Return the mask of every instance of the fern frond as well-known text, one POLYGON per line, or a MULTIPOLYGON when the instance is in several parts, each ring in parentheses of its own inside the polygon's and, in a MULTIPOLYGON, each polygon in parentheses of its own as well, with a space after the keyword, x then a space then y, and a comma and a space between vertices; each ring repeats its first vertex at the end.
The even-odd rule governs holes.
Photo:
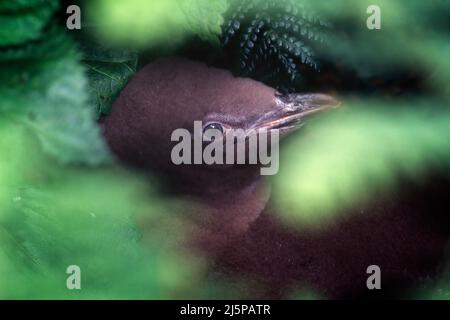
POLYGON ((302 65, 319 71, 313 48, 317 45, 326 41, 326 31, 329 26, 327 22, 305 5, 297 1, 287 0, 276 1, 268 0, 252 0, 245 3, 239 3, 232 1, 224 27, 222 38, 222 44, 227 52, 236 57, 239 71, 242 75, 253 77, 269 83, 278 83, 278 89, 288 89, 300 77, 302 65))

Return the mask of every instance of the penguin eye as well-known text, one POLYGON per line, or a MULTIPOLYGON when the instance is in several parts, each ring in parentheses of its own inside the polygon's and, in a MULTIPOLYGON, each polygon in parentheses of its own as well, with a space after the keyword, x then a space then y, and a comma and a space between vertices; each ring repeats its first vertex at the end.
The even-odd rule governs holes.
POLYGON ((224 126, 221 124, 217 122, 213 122, 213 123, 206 124, 203 128, 203 133, 205 133, 209 130, 212 129, 219 130, 223 135, 224 131, 224 126))

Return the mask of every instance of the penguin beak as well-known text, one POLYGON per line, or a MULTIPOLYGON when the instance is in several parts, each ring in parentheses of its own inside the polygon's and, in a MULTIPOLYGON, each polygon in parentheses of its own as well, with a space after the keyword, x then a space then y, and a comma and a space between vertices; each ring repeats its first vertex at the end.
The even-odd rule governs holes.
POLYGON ((305 119, 315 114, 336 108, 340 105, 340 102, 331 96, 324 94, 297 94, 281 95, 279 94, 275 97, 276 107, 262 116, 252 125, 251 129, 262 130, 262 129, 269 130, 278 129, 280 133, 293 131, 301 127, 304 123, 305 119))

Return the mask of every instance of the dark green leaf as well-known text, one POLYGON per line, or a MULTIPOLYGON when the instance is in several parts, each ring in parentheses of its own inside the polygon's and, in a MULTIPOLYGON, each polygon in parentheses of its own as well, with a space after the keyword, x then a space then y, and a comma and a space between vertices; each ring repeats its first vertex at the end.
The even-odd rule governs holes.
POLYGON ((136 71, 137 61, 137 52, 129 50, 112 49, 104 47, 82 39, 80 42, 80 46, 84 54, 84 61, 87 68, 87 72, 89 83, 89 89, 90 101, 99 116, 109 113, 112 103, 120 91, 126 84, 136 71))
POLYGON ((84 163, 93 165, 108 161, 109 154, 101 137, 99 128, 95 121, 95 113, 88 104, 87 85, 84 70, 79 61, 78 55, 70 39, 62 32, 53 32, 48 36, 53 38, 49 43, 43 43, 41 47, 37 45, 35 50, 40 53, 41 59, 32 59, 31 51, 23 48, 2 57, 9 57, 9 61, 1 65, 2 71, 0 78, 0 112, 16 112, 18 118, 33 130, 47 153, 64 163, 84 163), (60 52, 59 56, 54 53, 60 52))
MULTIPOLYGON (((17 7, 12 6, 7 6, 8 2, 0 4, 0 30, 0 46, 18 45, 31 40, 35 40, 41 37, 43 28, 48 22, 50 18, 55 11, 58 5, 58 1, 46 1, 46 3, 41 6, 33 7, 29 10, 19 11, 13 13, 7 12, 8 8, 10 10, 22 8, 26 8, 26 1, 21 1, 22 5, 17 4, 17 7)), ((34 0, 32 4, 36 3, 34 0)))

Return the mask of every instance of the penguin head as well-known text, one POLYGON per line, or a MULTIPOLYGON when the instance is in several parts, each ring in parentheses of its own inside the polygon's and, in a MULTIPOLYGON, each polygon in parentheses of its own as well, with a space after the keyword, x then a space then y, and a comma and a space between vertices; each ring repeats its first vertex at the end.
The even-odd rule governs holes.
POLYGON ((113 105, 111 113, 105 120, 105 137, 113 153, 122 161, 136 167, 164 172, 203 187, 208 181, 214 185, 207 190, 212 190, 218 185, 227 185, 231 188, 255 178, 259 173, 259 163, 238 165, 222 164, 173 164, 172 151, 177 142, 173 140, 173 133, 179 129, 189 132, 191 138, 196 139, 196 125, 200 134, 213 131, 221 133, 225 138, 228 133, 238 130, 242 132, 269 132, 276 129, 282 135, 288 134, 301 126, 305 117, 316 112, 338 105, 337 101, 330 96, 322 94, 299 94, 281 95, 274 89, 251 79, 234 77, 229 71, 210 67, 205 64, 181 58, 166 58, 154 62, 146 66, 137 73, 121 93, 113 105))

